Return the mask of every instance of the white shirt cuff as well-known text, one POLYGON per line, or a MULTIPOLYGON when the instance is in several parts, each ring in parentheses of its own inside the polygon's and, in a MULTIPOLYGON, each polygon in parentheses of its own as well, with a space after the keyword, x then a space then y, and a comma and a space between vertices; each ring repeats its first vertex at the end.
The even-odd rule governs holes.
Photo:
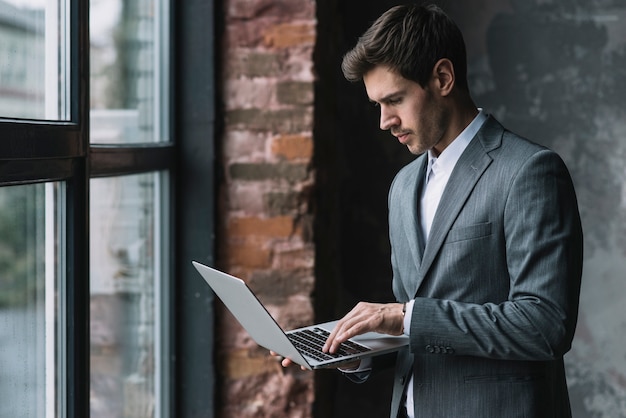
POLYGON ((413 306, 415 301, 414 299, 409 301, 406 304, 406 311, 404 317, 404 330, 403 334, 408 336, 410 333, 410 329, 412 314, 413 306))

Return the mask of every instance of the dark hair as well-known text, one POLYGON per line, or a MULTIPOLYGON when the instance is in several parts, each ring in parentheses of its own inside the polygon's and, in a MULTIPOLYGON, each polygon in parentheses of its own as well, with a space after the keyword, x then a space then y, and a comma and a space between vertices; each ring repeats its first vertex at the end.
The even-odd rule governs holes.
POLYGON ((455 72, 457 86, 467 90, 467 62, 465 45, 460 28, 436 5, 403 5, 393 7, 379 17, 359 39, 355 47, 343 57, 342 70, 346 79, 350 81, 360 81, 367 72, 379 65, 388 66, 403 77, 416 82, 424 88, 429 82, 434 65, 439 59, 446 58, 452 62, 455 72))

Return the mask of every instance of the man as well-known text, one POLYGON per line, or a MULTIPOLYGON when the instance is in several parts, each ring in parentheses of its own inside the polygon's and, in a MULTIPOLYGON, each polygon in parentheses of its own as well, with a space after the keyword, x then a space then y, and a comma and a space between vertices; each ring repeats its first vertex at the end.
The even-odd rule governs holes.
MULTIPOLYGON (((374 23, 344 57, 342 70, 349 81, 363 80, 369 99, 380 107, 380 128, 389 131, 414 154, 423 154, 398 173, 389 190, 389 231, 392 250, 393 290, 398 303, 380 304, 361 302, 339 322, 326 343, 325 350, 333 353, 340 343, 356 335, 370 331, 410 336, 409 348, 396 354, 391 417, 571 417, 562 355, 569 351, 576 324, 582 265, 582 233, 573 184, 563 161, 553 152, 509 132, 473 103, 468 89, 464 40, 457 26, 436 6, 398 6, 387 11, 374 23)), ((345 373, 355 381, 377 369, 380 358, 345 373)))

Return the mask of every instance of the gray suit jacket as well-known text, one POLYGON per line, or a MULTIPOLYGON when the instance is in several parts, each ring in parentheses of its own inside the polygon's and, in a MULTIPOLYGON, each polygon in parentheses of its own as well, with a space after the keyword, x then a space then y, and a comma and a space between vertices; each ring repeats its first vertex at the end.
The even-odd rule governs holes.
POLYGON ((570 410, 562 355, 570 349, 576 324, 582 265, 582 231, 573 184, 564 163, 556 153, 507 131, 490 116, 458 161, 441 199, 427 243, 422 242, 418 216, 419 198, 425 175, 426 159, 424 154, 402 169, 395 178, 389 193, 389 225, 392 248, 393 290, 398 301, 416 300, 411 319, 410 348, 397 355, 391 417, 395 418, 410 374, 414 377, 415 417, 442 417, 497 418, 530 417, 570 417, 570 410))

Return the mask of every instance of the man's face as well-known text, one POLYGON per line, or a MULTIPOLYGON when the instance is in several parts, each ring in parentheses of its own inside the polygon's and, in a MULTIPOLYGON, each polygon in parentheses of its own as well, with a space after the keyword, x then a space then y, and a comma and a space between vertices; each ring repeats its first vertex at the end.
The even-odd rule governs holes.
POLYGON ((437 150, 437 146, 441 141, 445 133, 448 118, 440 97, 433 93, 436 89, 436 79, 433 78, 426 88, 422 88, 418 83, 404 78, 395 72, 384 66, 377 66, 364 75, 363 79, 369 99, 380 107, 380 129, 389 130, 402 144, 406 145, 410 152, 417 155, 432 149, 437 156, 441 150, 437 150))

